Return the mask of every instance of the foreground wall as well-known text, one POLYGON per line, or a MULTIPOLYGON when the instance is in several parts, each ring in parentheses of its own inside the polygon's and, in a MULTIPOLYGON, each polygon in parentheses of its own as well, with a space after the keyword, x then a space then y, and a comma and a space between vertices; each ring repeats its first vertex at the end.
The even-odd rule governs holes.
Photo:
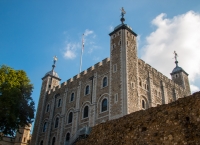
POLYGON ((118 145, 122 144, 125 145, 129 145, 133 144, 138 145, 144 144, 143 145, 151 144, 155 145, 166 144, 180 145, 178 144, 200 144, 200 91, 188 97, 182 98, 174 102, 145 110, 143 110, 130 114, 118 119, 109 121, 105 123, 100 124, 94 127, 93 128, 91 133, 87 139, 78 141, 75 145, 84 145, 88 144, 97 145, 111 145, 113 144, 118 145))

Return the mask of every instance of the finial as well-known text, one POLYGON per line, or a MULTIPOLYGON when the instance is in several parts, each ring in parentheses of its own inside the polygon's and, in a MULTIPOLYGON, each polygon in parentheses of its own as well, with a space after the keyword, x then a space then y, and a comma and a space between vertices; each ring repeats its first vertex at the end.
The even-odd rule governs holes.
POLYGON ((121 20, 122 24, 124 24, 125 18, 124 19, 124 14, 126 14, 126 13, 123 7, 121 9, 121 16, 122 16, 121 20))
POLYGON ((174 55, 176 67, 178 67, 178 63, 177 59, 178 55, 175 50, 174 53, 175 57, 174 55))
POLYGON ((57 60, 57 56, 55 56, 54 55, 53 60, 52 70, 53 72, 56 65, 55 64, 57 60))

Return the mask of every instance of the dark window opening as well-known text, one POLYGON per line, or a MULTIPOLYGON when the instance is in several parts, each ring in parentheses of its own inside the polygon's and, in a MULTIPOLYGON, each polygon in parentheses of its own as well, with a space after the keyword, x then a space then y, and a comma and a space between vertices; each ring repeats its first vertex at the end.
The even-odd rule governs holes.
POLYGON ((145 106, 145 102, 146 101, 142 100, 142 108, 145 109, 146 107, 145 106))
POLYGON ((59 119, 57 116, 55 123, 55 128, 57 128, 58 127, 59 119))
POLYGON ((102 111, 103 112, 107 110, 107 99, 103 99, 102 104, 101 112, 102 111))
POLYGON ((87 106, 85 106, 84 111, 83 118, 89 117, 88 116, 89 112, 88 114, 89 110, 89 107, 87 106))
POLYGON ((58 102, 58 107, 62 106, 61 105, 61 99, 59 99, 58 102))
POLYGON ((45 122, 43 126, 43 132, 45 132, 47 128, 47 122, 45 122))
POLYGON ((54 136, 52 140, 52 145, 55 145, 55 140, 56 140, 54 136))
POLYGON ((89 94, 89 85, 87 85, 85 91, 85 95, 89 94))
POLYGON ((69 141, 70 139, 70 133, 67 133, 66 137, 66 141, 69 141))
POLYGON ((74 113, 70 112, 68 118, 68 123, 71 123, 73 118, 73 114, 74 113))
POLYGON ((71 99, 70 100, 71 102, 74 101, 74 93, 71 94, 71 99))
POLYGON ((107 77, 104 77, 103 82, 103 87, 107 86, 107 77))

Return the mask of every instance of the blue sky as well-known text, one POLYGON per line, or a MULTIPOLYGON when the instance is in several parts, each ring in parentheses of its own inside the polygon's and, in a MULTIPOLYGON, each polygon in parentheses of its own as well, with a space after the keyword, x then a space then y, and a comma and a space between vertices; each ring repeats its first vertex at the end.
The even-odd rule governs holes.
POLYGON ((200 27, 200 1, 196 0, 188 1, 190 0, 150 0, 117 0, 99 1, 89 0, 79 1, 75 0, 71 1, 62 0, 58 1, 54 1, 50 0, 46 1, 33 1, 19 0, 15 1, 7 0, 0 0, 0 65, 4 64, 16 69, 21 69, 26 71, 29 78, 34 85, 34 90, 32 95, 37 107, 42 80, 41 79, 49 70, 50 72, 54 54, 58 57, 55 70, 61 78, 61 82, 65 81, 79 73, 79 69, 81 46, 81 38, 83 33, 87 34, 85 37, 85 47, 83 57, 83 63, 82 70, 86 69, 105 58, 109 56, 109 43, 110 39, 108 34, 112 31, 114 27, 120 24, 120 8, 123 6, 126 12, 125 19, 125 23, 132 27, 133 31, 138 34, 138 56, 170 78, 170 73, 175 66, 173 58, 173 51, 176 50, 178 54, 179 65, 189 74, 191 87, 194 92, 200 89, 200 59, 198 55, 200 52, 200 27))

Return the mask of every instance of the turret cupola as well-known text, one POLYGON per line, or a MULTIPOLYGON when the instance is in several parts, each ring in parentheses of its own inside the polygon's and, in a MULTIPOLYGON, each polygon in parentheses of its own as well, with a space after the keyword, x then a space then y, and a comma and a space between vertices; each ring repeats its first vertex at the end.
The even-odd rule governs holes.
POLYGON ((177 58, 178 56, 176 52, 174 51, 175 58, 175 62, 176 66, 173 70, 171 74, 170 72, 173 81, 183 87, 188 95, 189 95, 191 94, 190 89, 190 87, 188 77, 188 73, 185 72, 182 68, 178 66, 178 62, 177 58))

